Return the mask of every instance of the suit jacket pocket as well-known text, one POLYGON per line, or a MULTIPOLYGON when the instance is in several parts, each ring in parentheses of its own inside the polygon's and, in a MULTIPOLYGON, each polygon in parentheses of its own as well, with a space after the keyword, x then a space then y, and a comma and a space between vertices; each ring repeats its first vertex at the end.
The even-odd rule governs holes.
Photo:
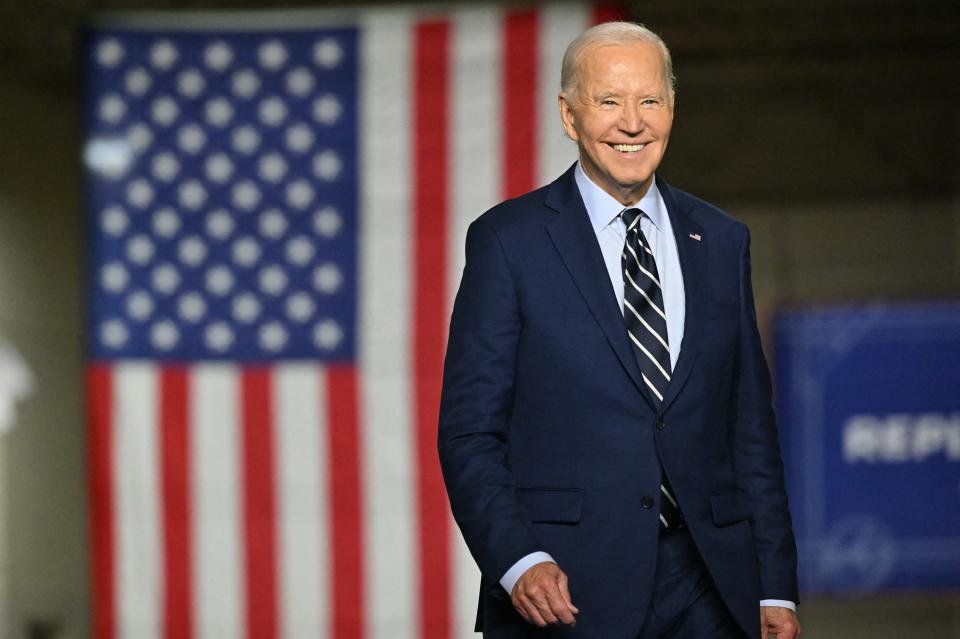
POLYGON ((737 489, 714 494, 710 497, 713 521, 716 526, 724 526, 750 519, 751 514, 745 494, 737 489))
POLYGON ((577 488, 533 488, 517 487, 517 493, 518 499, 533 523, 562 523, 571 524, 580 522, 582 501, 582 491, 577 488))

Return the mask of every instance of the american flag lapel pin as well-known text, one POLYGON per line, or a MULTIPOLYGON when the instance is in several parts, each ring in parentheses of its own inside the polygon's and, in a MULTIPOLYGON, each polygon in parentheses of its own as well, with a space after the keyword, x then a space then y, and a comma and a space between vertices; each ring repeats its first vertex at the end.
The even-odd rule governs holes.
POLYGON ((689 234, 689 237, 699 242, 703 239, 702 238, 700 234, 696 233, 693 233, 689 234))

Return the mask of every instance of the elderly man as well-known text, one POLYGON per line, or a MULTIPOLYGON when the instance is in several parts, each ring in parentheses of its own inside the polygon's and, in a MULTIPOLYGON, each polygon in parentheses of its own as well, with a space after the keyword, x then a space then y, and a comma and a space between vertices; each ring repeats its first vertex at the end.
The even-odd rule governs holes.
POLYGON ((584 637, 610 639, 765 637, 772 631, 782 639, 798 637, 795 543, 787 503, 768 373, 758 334, 750 276, 749 237, 746 227, 712 206, 670 186, 654 174, 666 150, 674 116, 674 82, 669 51, 657 34, 632 23, 605 23, 587 30, 570 45, 563 59, 559 105, 564 130, 579 146, 579 162, 551 185, 494 207, 473 223, 467 235, 467 261, 451 322, 440 415, 439 452, 452 510, 483 576, 477 626, 488 637, 584 637))

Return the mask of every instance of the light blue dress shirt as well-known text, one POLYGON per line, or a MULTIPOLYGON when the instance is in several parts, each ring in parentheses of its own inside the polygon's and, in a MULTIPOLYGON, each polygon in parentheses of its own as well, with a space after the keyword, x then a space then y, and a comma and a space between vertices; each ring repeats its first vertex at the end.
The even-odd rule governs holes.
MULTIPOLYGON (((640 226, 653 252, 661 285, 666 319, 671 368, 676 366, 682 343, 685 316, 685 291, 676 242, 670 220, 660 193, 654 182, 641 199, 629 208, 639 208, 645 215, 641 218, 640 226)), ((620 215, 626 207, 591 181, 578 164, 575 170, 576 181, 602 252, 619 308, 623 311, 624 287, 621 261, 626 235, 626 227, 620 215)))
MULTIPOLYGON (((670 219, 661 195, 654 181, 641 200, 628 208, 638 208, 645 214, 640 223, 655 258, 662 288, 666 318, 671 367, 676 366, 682 344, 685 316, 685 292, 676 241, 670 219)), ((626 207, 590 180, 578 163, 575 169, 575 179, 601 250, 619 308, 623 309, 624 289, 621 260, 626 234, 626 227, 619 215, 626 207)), ((500 584, 510 594, 516 582, 525 571, 537 563, 555 561, 548 553, 539 551, 521 558, 501 577, 500 584)), ((780 606, 796 610, 795 602, 779 600, 761 600, 760 606, 780 606)))

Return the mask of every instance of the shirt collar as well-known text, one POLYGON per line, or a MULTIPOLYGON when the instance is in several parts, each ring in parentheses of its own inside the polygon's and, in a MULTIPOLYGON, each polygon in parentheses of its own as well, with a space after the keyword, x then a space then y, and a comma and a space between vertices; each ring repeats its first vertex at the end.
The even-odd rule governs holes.
MULTIPOLYGON (((583 170, 581 165, 578 161, 575 171, 575 178, 595 233, 599 235, 601 231, 617 218, 625 207, 591 180, 583 170)), ((630 208, 639 208, 647 215, 658 230, 663 231, 663 218, 665 207, 660 193, 654 181, 641 200, 630 208)))

